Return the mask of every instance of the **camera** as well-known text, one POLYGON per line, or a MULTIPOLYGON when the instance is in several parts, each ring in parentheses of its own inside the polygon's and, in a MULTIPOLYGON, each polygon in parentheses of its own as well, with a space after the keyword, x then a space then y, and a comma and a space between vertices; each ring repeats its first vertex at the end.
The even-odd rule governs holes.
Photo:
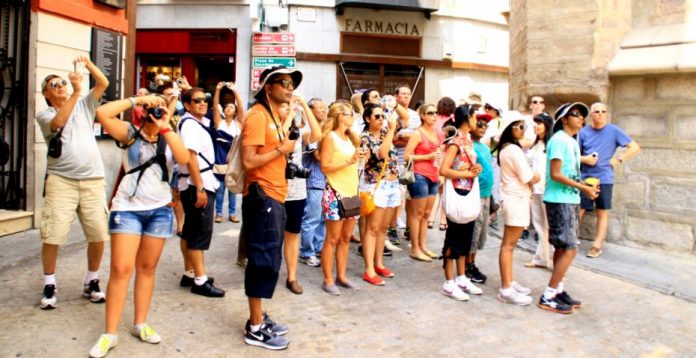
POLYGON ((308 178, 311 172, 309 169, 301 167, 291 161, 292 154, 288 160, 285 172, 285 178, 287 179, 304 178, 308 178))
POLYGON ((288 138, 290 140, 297 140, 300 136, 300 132, 299 130, 293 122, 289 129, 288 138))
POLYGON ((160 107, 156 107, 154 108, 147 108, 148 120, 150 115, 157 119, 161 119, 163 117, 164 113, 163 109, 160 107))

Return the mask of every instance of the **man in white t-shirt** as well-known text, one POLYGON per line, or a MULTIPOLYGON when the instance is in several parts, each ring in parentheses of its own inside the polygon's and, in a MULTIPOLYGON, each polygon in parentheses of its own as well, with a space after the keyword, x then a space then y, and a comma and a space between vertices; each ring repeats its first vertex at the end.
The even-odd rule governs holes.
POLYGON ((66 80, 57 75, 48 75, 42 82, 41 87, 42 93, 49 107, 35 115, 47 144, 54 143, 58 145, 49 145, 49 156, 47 160, 47 171, 44 189, 44 203, 40 233, 42 241, 42 257, 45 285, 40 305, 41 309, 53 309, 57 306, 55 273, 59 246, 65 243, 76 216, 78 215, 88 243, 88 272, 85 280, 83 296, 95 303, 105 302, 105 296, 99 287, 98 272, 103 252, 104 241, 108 240, 108 211, 107 207, 103 163, 93 132, 95 113, 101 97, 110 83, 102 72, 85 56, 79 56, 74 60, 75 70, 68 75, 73 92, 69 94, 66 80), (94 79, 95 85, 86 96, 81 96, 82 65, 94 79), (56 141, 54 137, 60 138, 60 142, 56 141))
POLYGON ((213 173, 212 168, 215 158, 213 141, 209 132, 210 120, 204 116, 208 108, 207 99, 202 88, 192 88, 183 94, 182 100, 187 111, 179 123, 179 133, 185 146, 189 151, 192 157, 187 166, 179 167, 180 171, 178 186, 185 215, 181 247, 184 258, 185 271, 180 283, 183 287, 190 286, 193 293, 209 297, 223 297, 226 292, 213 285, 213 280, 206 275, 204 260, 204 251, 209 250, 213 229, 215 194, 219 184, 213 173))

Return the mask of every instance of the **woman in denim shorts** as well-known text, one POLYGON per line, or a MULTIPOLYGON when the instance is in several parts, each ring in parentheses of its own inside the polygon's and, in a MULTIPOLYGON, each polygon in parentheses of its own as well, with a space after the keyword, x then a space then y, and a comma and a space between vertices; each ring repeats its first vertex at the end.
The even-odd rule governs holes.
POLYGON ((346 198, 358 195, 358 161, 364 156, 357 148, 360 138, 350 130, 354 119, 351 105, 343 103, 335 103, 330 106, 326 121, 324 121, 322 131, 322 139, 320 145, 320 160, 321 168, 326 177, 327 183, 322 199, 322 207, 324 216, 326 220, 326 236, 321 255, 321 265, 324 277, 322 288, 325 292, 334 295, 341 294, 336 284, 349 289, 358 290, 357 286, 348 280, 346 273, 349 253, 350 238, 358 216, 344 217, 339 216, 339 198, 346 198), (335 282, 333 275, 334 255, 336 264, 336 275, 335 282))
POLYGON ((384 285, 384 281, 379 276, 391 277, 395 275, 383 264, 383 254, 387 225, 392 222, 397 214, 401 201, 398 179, 398 171, 396 151, 393 142, 396 125, 396 117, 386 119, 381 107, 373 104, 367 104, 364 109, 363 115, 366 121, 366 129, 361 135, 361 148, 366 148, 369 156, 363 172, 363 179, 361 191, 371 192, 374 198, 375 208, 366 218, 366 230, 363 240, 363 254, 365 266, 363 280, 374 285, 384 285), (384 119, 388 121, 388 128, 383 128, 384 119))
POLYGON ((123 169, 126 174, 122 177, 112 201, 109 223, 111 238, 111 268, 107 291, 105 330, 90 352, 90 357, 103 357, 118 341, 117 332, 124 306, 130 278, 134 268, 136 272, 134 288, 134 318, 130 333, 145 342, 155 344, 160 342, 161 338, 146 322, 154 287, 156 268, 165 243, 165 239, 173 235, 173 212, 170 205, 172 198, 168 180, 175 160, 180 165, 187 165, 190 155, 177 134, 172 131, 168 123, 169 114, 164 97, 146 96, 111 102, 97 109, 97 117, 105 130, 117 141, 126 148, 123 152, 123 169), (118 114, 138 104, 145 108, 142 128, 138 128, 117 118, 118 114))
POLYGON ((428 248, 426 242, 427 238, 428 220, 436 198, 439 181, 438 167, 442 157, 441 151, 442 135, 440 131, 436 130, 437 112, 436 107, 431 104, 422 104, 418 110, 423 125, 411 136, 404 152, 404 161, 413 160, 414 166, 415 182, 407 186, 411 200, 407 213, 407 221, 411 243, 411 257, 417 260, 429 262, 439 256, 428 248))

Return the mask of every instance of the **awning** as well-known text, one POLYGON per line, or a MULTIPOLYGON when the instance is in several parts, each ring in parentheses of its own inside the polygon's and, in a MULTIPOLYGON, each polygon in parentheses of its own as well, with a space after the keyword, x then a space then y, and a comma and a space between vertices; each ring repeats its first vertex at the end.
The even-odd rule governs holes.
POLYGON ((440 0, 335 0, 335 5, 336 11, 339 15, 342 14, 344 8, 350 7, 359 8, 381 9, 407 11, 420 12, 425 14, 426 18, 430 18, 430 14, 439 10, 440 4, 440 0))

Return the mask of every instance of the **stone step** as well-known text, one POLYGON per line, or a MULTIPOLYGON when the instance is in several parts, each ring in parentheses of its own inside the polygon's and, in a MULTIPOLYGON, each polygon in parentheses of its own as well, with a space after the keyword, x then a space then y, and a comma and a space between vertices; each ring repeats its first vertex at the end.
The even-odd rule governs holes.
POLYGON ((25 211, 18 211, 4 210, 0 209, 0 236, 3 236, 11 234, 30 229, 32 228, 33 216, 33 212, 25 211))

